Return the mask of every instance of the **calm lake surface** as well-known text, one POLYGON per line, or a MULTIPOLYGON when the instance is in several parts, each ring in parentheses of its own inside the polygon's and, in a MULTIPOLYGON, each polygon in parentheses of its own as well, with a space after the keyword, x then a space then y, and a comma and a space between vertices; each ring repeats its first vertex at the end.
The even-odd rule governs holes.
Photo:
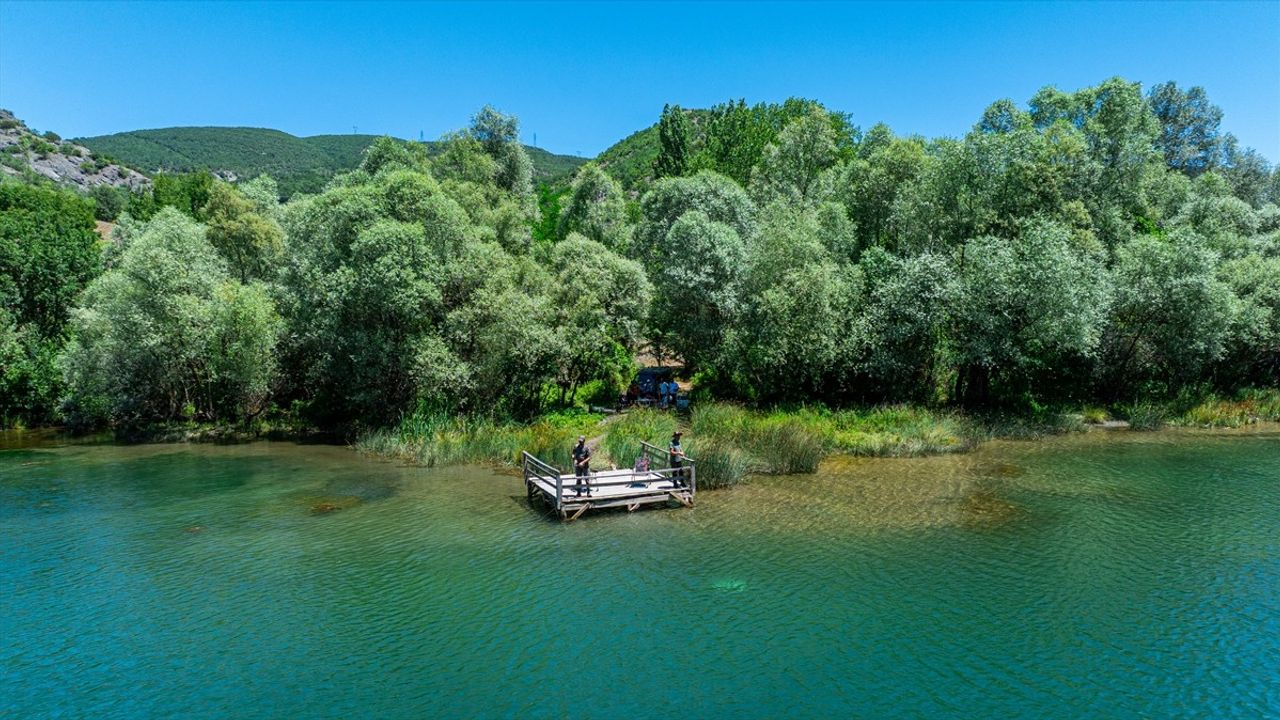
POLYGON ((991 443, 969 455, 911 460, 835 459, 814 476, 759 479, 736 490, 701 493, 697 509, 595 515, 566 526, 529 510, 518 478, 479 468, 422 470, 367 460, 344 448, 287 444, 106 446, 33 444, 7 436, 0 449, 0 717, 581 718, 884 718, 1280 718, 1280 433, 1092 433, 1034 443, 991 443), (324 515, 311 512, 322 501, 342 508, 324 515))

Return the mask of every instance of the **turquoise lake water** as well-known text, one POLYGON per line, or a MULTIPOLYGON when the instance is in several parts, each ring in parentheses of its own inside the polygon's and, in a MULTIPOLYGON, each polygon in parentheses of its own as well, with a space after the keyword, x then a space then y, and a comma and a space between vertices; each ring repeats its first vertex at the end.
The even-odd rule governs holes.
POLYGON ((545 718, 1280 718, 1280 435, 1273 433, 1092 433, 1034 443, 991 443, 967 455, 907 460, 837 459, 813 476, 762 478, 737 489, 699 494, 697 508, 597 515, 563 526, 529 510, 519 478, 479 468, 414 469, 368 460, 344 448, 287 444, 122 446, 30 443, 12 435, 0 444, 0 718, 431 718, 476 717, 545 718), (320 502, 340 509, 316 514, 320 502))

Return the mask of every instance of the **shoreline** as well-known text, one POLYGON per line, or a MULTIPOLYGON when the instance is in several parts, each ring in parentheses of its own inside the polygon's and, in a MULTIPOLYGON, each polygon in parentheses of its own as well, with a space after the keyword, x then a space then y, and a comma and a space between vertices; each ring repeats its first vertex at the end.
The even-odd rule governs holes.
POLYGON ((221 426, 159 427, 125 433, 108 431, 77 435, 58 427, 1 430, 0 451, 69 445, 200 444, 236 445, 262 441, 345 447, 365 457, 426 468, 472 465, 501 469, 514 468, 523 449, 555 461, 580 433, 592 439, 600 467, 625 467, 642 440, 662 446, 677 427, 684 430, 690 455, 699 460, 699 477, 707 490, 738 485, 752 476, 812 474, 822 462, 837 458, 908 458, 970 453, 992 442, 1036 442, 1059 436, 1100 433, 1119 435, 1219 435, 1280 434, 1280 420, 1252 418, 1238 423, 1166 423, 1154 430, 1115 420, 1088 422, 1081 415, 1063 413, 1044 417, 967 415, 912 406, 897 406, 833 412, 824 410, 759 411, 715 402, 684 416, 655 410, 606 416, 584 413, 545 416, 527 425, 448 418, 368 432, 352 440, 335 433, 273 429, 258 431, 221 426))

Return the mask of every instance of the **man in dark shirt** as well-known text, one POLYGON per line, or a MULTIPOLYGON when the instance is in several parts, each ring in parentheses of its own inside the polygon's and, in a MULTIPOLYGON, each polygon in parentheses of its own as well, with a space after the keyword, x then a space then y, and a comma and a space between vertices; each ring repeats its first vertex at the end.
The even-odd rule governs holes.
POLYGON ((581 497, 585 485, 586 497, 591 497, 591 492, 589 482, 591 451, 585 444, 586 440, 585 436, 579 436, 577 445, 572 449, 576 482, 575 486, 576 496, 581 497))
POLYGON ((684 474, 682 468, 684 463, 685 453, 681 444, 682 432, 676 431, 672 437, 669 446, 669 466, 677 471, 672 474, 672 479, 673 485, 680 486, 684 486, 684 474))

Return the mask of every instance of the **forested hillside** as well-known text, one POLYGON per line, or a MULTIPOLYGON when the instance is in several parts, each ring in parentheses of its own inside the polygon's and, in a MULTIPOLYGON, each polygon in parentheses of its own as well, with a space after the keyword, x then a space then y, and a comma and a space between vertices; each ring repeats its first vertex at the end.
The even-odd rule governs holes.
MULTIPOLYGON (((227 178, 250 179, 263 174, 271 175, 277 182, 283 197, 301 192, 318 192, 334 174, 356 169, 364 153, 377 137, 372 135, 326 135, 298 137, 276 130, 256 128, 198 127, 177 127, 128 132, 77 139, 79 143, 150 173, 208 170, 227 178)), ((552 154, 540 149, 525 147, 533 164, 535 180, 553 183, 566 179, 586 159, 552 154)), ((431 153, 439 152, 439 142, 428 142, 431 153)))
POLYGON ((0 351, 5 417, 14 422, 62 419, 82 425, 141 425, 178 420, 237 422, 280 413, 325 428, 374 428, 432 418, 524 419, 615 393, 630 376, 641 347, 675 358, 700 399, 721 398, 763 406, 853 406, 894 403, 1029 413, 1093 403, 1121 410, 1280 385, 1280 173, 1220 128, 1222 112, 1199 90, 1166 83, 1149 89, 1115 78, 1072 92, 1047 87, 1025 103, 996 100, 959 139, 900 136, 882 124, 863 129, 849 116, 807 99, 753 106, 736 100, 694 115, 668 106, 657 123, 657 154, 627 192, 599 163, 587 163, 563 193, 535 194, 533 164, 518 138, 516 120, 486 108, 434 149, 383 137, 365 148, 359 167, 285 204, 268 176, 233 185, 203 174, 156 177, 156 188, 130 202, 110 245, 100 255, 85 228, 91 205, 51 190, 14 190, 0 197, 0 351), (33 254, 30 237, 49 247, 33 254))

